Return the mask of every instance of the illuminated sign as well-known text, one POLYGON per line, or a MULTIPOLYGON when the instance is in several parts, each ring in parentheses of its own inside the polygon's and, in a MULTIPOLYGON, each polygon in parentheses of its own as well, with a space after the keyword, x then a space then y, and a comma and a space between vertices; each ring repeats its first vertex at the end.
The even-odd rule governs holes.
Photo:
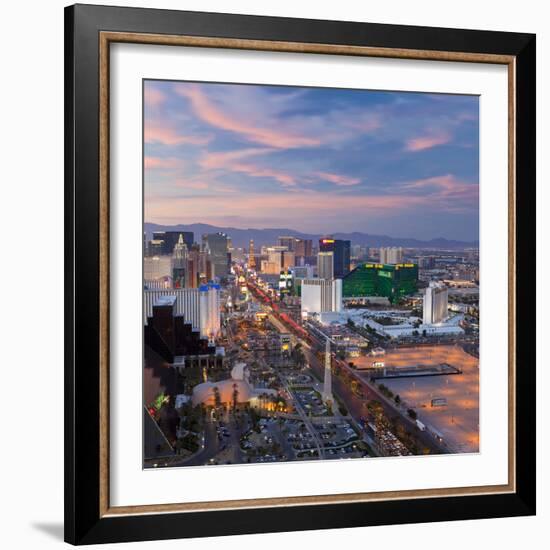
POLYGON ((379 270, 378 275, 383 277, 392 278, 392 273, 387 271, 380 271, 379 270))
POLYGON ((331 244, 335 242, 335 240, 333 239, 323 239, 322 242, 324 244, 331 244))
POLYGON ((281 271, 279 281, 279 289, 281 293, 289 293, 290 289, 292 289, 293 283, 293 276, 291 272, 287 271, 281 271))

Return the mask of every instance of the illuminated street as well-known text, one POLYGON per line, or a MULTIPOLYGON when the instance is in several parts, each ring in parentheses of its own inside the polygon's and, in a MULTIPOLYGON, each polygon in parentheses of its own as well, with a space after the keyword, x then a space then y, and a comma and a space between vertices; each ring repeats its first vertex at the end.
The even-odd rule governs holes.
POLYGON ((392 92, 303 88, 296 94, 278 86, 146 81, 144 121, 144 182, 143 271, 144 465, 150 467, 240 464, 378 457, 405 457, 479 451, 479 312, 478 99, 392 92), (380 114, 385 131, 364 131, 380 114), (434 128, 447 138, 442 143, 431 135, 434 128), (178 126, 184 140, 171 137, 178 126))

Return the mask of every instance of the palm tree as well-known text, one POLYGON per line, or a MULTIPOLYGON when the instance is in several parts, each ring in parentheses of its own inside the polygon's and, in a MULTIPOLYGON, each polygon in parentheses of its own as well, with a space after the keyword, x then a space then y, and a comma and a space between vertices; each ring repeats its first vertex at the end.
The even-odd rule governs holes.
POLYGON ((284 418, 280 416, 279 416, 277 420, 277 422, 279 430, 279 434, 281 434, 282 430, 282 427, 284 423, 284 418))
POLYGON ((220 389, 216 386, 213 387, 214 399, 214 405, 216 410, 218 410, 221 406, 221 398, 219 390, 220 389))
POLYGON ((232 387, 233 387, 232 400, 232 404, 233 412, 235 412, 237 406, 238 398, 239 390, 238 392, 238 387, 236 383, 234 383, 232 387))

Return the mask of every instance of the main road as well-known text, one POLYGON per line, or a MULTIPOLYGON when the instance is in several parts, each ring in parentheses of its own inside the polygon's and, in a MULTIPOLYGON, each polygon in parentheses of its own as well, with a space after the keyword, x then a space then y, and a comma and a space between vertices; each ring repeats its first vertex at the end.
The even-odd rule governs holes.
MULTIPOLYGON (((337 377, 333 377, 332 386, 333 392, 345 405, 353 419, 358 423, 358 419, 365 416, 367 400, 377 400, 383 408, 385 414, 388 418, 393 419, 407 431, 416 435, 419 442, 433 453, 441 454, 448 453, 450 449, 436 440, 430 433, 418 429, 416 422, 402 413, 393 402, 380 393, 378 389, 364 380, 344 361, 336 360, 337 365, 346 372, 351 379, 356 380, 363 392, 363 398, 356 395, 347 384, 337 377)), ((323 380, 324 366, 319 360, 313 348, 296 333, 293 328, 282 321, 275 313, 270 303, 264 302, 264 307, 268 309, 270 322, 281 332, 290 332, 297 341, 301 343, 308 364, 318 379, 323 380)), ((254 285, 249 285, 255 298, 258 290, 254 285)), ((318 341, 313 334, 308 333, 314 341, 318 341)))

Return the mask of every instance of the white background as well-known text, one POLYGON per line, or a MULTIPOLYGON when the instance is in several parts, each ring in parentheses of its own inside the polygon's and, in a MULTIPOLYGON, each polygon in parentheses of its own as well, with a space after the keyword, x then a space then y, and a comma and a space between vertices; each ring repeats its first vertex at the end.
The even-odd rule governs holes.
MULTIPOLYGON (((29 1, 3 6, 1 110, 2 196, 0 215, 2 243, 2 355, 2 430, 1 434, 2 486, 0 542, 8 548, 48 548, 62 545, 63 457, 62 409, 63 381, 62 295, 63 222, 63 1, 29 1)), ((461 1, 459 6, 433 1, 353 2, 301 2, 280 0, 273 2, 193 0, 189 1, 110 2, 106 3, 257 14, 531 32, 537 32, 538 52, 538 108, 539 316, 538 332, 541 343, 550 329, 550 324, 540 312, 550 305, 542 290, 542 274, 549 271, 548 252, 550 225, 545 211, 550 199, 548 186, 549 170, 548 160, 550 111, 546 101, 550 94, 548 71, 550 64, 550 20, 540 1, 506 2, 461 1)), ((506 549, 536 545, 541 548, 547 545, 550 514, 548 497, 549 477, 547 472, 549 411, 540 404, 549 380, 542 367, 549 364, 549 353, 539 345, 538 393, 539 397, 538 447, 539 517, 266 535, 185 541, 186 548, 218 548, 221 542, 225 549, 259 546, 266 549, 306 545, 321 548, 388 545, 413 549, 444 545, 447 550, 493 546, 506 549)), ((141 543, 142 548, 181 548, 181 541, 141 543)))
POLYGON ((496 65, 295 54, 117 44, 111 50, 111 205, 113 216, 111 227, 111 374, 110 378, 111 414, 111 505, 116 506, 239 499, 507 484, 507 337, 507 315, 500 310, 507 291, 508 244, 507 239, 507 100, 507 67, 496 65), (407 90, 480 94, 480 233, 481 309, 489 313, 481 325, 480 340, 480 453, 470 454, 392 459, 287 463, 222 467, 190 467, 143 471, 141 462, 142 448, 142 372, 134 367, 142 362, 141 337, 143 333, 140 301, 135 301, 142 288, 142 190, 140 185, 142 162, 142 80, 143 76, 150 78, 206 81, 271 83, 370 89, 407 90))

